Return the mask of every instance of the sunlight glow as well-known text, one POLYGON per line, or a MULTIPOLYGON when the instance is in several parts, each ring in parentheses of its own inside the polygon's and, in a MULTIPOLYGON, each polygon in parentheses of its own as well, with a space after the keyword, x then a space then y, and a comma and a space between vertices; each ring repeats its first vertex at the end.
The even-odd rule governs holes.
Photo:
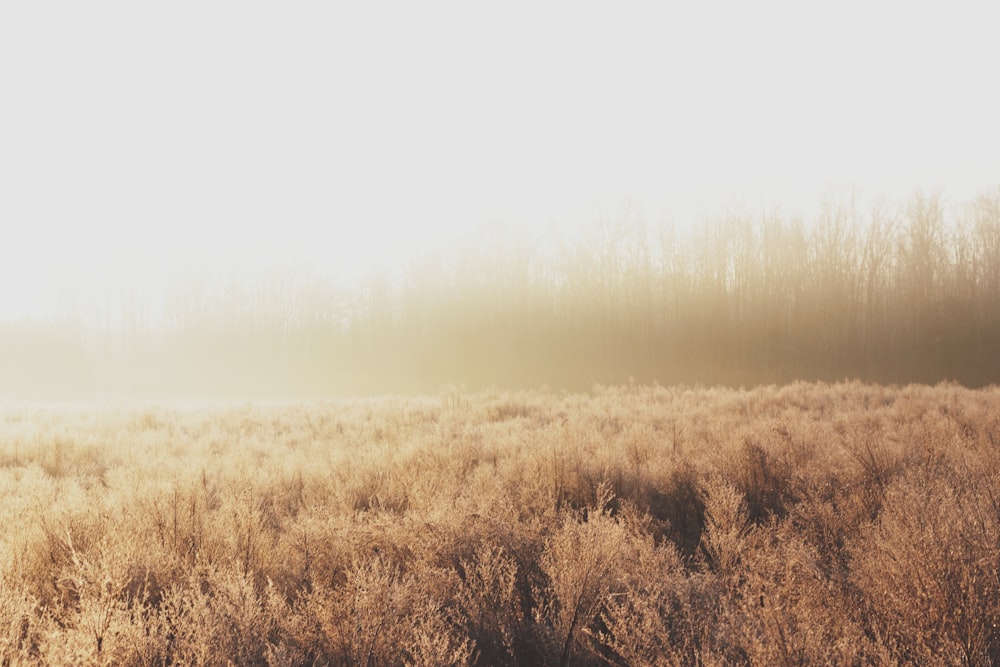
POLYGON ((287 261, 346 279, 388 266, 488 221, 556 222, 569 228, 592 217, 596 208, 634 200, 652 219, 666 212, 685 220, 725 199, 810 206, 832 188, 903 196, 918 187, 941 188, 960 199, 1000 183, 1000 102, 990 84, 999 53, 985 3, 920 4, 851 2, 815 7, 793 2, 603 5, 506 3, 499 9, 457 3, 365 3, 361 5, 180 2, 165 4, 6 3, 0 10, 0 78, 5 100, 0 111, 0 319, 50 310, 63 281, 105 275, 151 284, 188 263, 240 271, 287 261))

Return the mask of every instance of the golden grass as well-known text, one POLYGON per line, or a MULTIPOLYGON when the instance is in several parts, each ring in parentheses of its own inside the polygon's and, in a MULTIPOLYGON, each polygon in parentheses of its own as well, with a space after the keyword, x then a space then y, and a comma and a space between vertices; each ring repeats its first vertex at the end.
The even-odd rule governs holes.
POLYGON ((575 394, 448 391, 440 396, 295 404, 94 407, 9 405, 0 415, 0 664, 503 665, 998 664, 1000 653, 1000 389, 804 383, 746 391, 632 386, 575 394))

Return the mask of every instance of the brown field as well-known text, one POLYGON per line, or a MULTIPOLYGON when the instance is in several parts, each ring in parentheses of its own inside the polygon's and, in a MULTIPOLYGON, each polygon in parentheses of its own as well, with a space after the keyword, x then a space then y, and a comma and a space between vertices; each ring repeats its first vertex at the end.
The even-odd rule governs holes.
POLYGON ((448 391, 432 397, 284 404, 149 407, 6 406, 0 412, 0 664, 482 665, 903 664, 988 665, 1000 662, 1000 389, 800 383, 746 391, 638 386, 595 389, 587 394, 448 391))

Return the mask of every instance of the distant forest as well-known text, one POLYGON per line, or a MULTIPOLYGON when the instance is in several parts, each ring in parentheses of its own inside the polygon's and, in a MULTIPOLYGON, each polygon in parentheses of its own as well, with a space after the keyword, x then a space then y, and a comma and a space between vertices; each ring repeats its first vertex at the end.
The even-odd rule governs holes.
POLYGON ((766 210, 707 216, 692 225, 649 225, 633 210, 598 216, 570 238, 555 231, 496 226, 438 253, 417 259, 394 275, 374 275, 355 288, 344 289, 322 279, 294 280, 282 274, 181 279, 170 286, 157 315, 136 291, 122 285, 102 303, 72 304, 52 319, 0 323, 0 393, 7 395, 294 396, 436 391, 446 385, 588 389, 595 383, 647 382, 745 386, 803 380, 857 379, 883 383, 955 381, 975 387, 1000 381, 1000 193, 1000 188, 961 205, 945 206, 941 196, 918 193, 903 202, 862 203, 849 197, 831 200, 810 220, 766 210))

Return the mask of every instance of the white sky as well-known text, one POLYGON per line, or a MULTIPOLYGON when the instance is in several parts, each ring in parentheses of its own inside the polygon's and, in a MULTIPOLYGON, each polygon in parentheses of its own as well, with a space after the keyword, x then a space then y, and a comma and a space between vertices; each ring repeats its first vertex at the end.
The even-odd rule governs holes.
POLYGON ((0 3, 0 318, 41 311, 59 282, 99 281, 107 274, 150 283, 181 265, 247 266, 298 261, 351 277, 376 260, 386 264, 487 221, 589 223, 596 205, 616 205, 631 197, 652 220, 667 209, 682 218, 725 198, 810 204, 830 189, 857 185, 866 193, 907 194, 917 187, 942 187, 957 200, 1000 184, 1000 112, 998 14, 987 2, 721 2, 591 3, 355 2, 74 2, 16 0, 0 3))

